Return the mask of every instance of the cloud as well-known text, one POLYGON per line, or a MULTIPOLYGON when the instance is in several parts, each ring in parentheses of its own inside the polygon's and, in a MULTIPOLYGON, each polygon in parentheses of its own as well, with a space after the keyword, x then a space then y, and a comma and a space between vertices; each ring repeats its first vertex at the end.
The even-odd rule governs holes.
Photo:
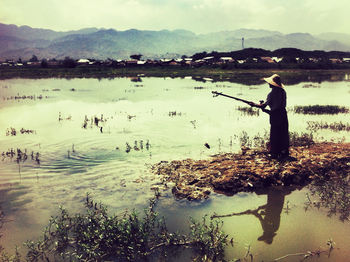
POLYGON ((319 33, 324 31, 347 32, 349 25, 347 12, 350 8, 350 1, 346 0, 260 0, 101 0, 97 1, 79 0, 32 0, 28 1, 18 0, 0 0, 0 21, 4 23, 13 23, 19 25, 28 25, 33 27, 50 28, 56 30, 68 30, 86 27, 95 27, 114 28, 120 30, 135 28, 144 30, 179 29, 186 29, 200 33, 247 28, 277 30, 283 33, 302 32, 319 33))

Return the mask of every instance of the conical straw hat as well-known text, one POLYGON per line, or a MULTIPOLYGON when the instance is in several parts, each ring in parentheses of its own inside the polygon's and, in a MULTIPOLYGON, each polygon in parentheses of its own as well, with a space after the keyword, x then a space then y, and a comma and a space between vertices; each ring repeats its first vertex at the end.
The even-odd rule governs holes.
POLYGON ((267 78, 263 78, 264 80, 265 81, 270 84, 277 87, 284 88, 284 86, 281 82, 281 79, 279 75, 277 74, 275 74, 267 78))

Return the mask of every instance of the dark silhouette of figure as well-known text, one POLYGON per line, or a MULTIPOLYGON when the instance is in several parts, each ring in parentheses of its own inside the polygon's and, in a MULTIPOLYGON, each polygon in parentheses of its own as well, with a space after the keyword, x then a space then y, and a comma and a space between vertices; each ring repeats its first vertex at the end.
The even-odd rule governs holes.
POLYGON ((285 196, 292 192, 293 188, 271 188, 256 192, 257 195, 267 195, 267 204, 260 206, 254 210, 248 210, 241 212, 237 213, 233 213, 225 215, 213 215, 212 218, 227 217, 232 216, 249 215, 253 215, 258 218, 261 224, 263 230, 263 234, 258 238, 259 241, 263 241, 268 244, 271 244, 280 226, 281 214, 284 206, 284 202, 285 196))
POLYGON ((282 210, 283 210, 285 195, 289 194, 291 191, 280 190, 276 189, 272 189, 267 192, 267 204, 260 207, 252 212, 253 215, 258 218, 261 224, 263 230, 263 234, 258 238, 259 241, 263 241, 268 244, 271 244, 275 235, 279 228, 280 224, 280 218, 282 210))
POLYGON ((269 144, 270 150, 271 158, 282 159, 288 158, 289 154, 289 141, 288 120, 286 108, 286 92, 284 89, 284 85, 282 84, 280 76, 275 74, 270 77, 264 79, 269 85, 271 92, 269 93, 265 102, 259 104, 251 103, 251 106, 253 106, 264 109, 268 106, 270 107, 270 146, 269 144))

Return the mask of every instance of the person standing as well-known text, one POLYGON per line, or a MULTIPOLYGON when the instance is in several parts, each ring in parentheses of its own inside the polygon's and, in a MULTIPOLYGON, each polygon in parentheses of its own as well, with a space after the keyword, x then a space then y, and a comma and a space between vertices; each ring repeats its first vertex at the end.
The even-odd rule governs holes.
POLYGON ((251 103, 251 106, 257 107, 263 109, 268 106, 270 107, 270 151, 271 158, 283 160, 282 159, 288 158, 289 154, 289 141, 288 120, 286 108, 286 92, 282 83, 279 75, 275 74, 270 77, 262 79, 269 84, 272 92, 269 93, 265 102, 259 104, 251 103))

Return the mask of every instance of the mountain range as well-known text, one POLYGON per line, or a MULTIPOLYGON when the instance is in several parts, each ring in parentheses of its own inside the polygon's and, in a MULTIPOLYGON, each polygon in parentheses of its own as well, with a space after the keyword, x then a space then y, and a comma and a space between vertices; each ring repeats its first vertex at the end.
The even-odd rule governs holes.
POLYGON ((127 59, 132 54, 142 54, 144 58, 172 58, 204 51, 208 52, 215 51, 221 52, 238 50, 242 49, 242 38, 244 38, 244 48, 252 47, 273 50, 290 47, 305 50, 350 51, 350 34, 326 33, 315 35, 304 33, 283 34, 277 31, 246 29, 241 29, 233 31, 223 31, 206 34, 198 34, 185 30, 168 30, 154 31, 133 29, 122 31, 110 29, 87 28, 73 31, 59 32, 47 29, 40 29, 23 26, 0 24, 0 59, 29 59, 34 55, 40 58, 52 58, 61 59, 67 56, 74 58, 117 59, 127 59))

